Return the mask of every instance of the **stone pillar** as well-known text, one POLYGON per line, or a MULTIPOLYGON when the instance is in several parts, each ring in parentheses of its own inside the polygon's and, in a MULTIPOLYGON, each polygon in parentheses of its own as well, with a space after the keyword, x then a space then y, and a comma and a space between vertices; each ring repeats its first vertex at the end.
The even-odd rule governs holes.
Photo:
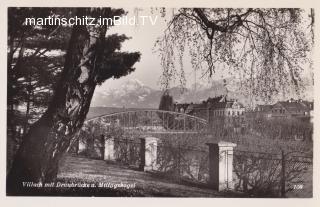
POLYGON ((152 170, 156 170, 157 168, 157 148, 158 138, 152 137, 148 137, 144 138, 141 138, 140 155, 141 162, 139 168, 144 171, 152 170))
POLYGON ((190 162, 189 170, 191 174, 194 178, 198 178, 199 177, 200 163, 199 163, 200 161, 198 159, 192 158, 191 157, 190 162))
POLYGON ((214 189, 218 191, 230 190, 234 189, 233 176, 233 148, 236 147, 236 144, 229 142, 221 142, 223 141, 216 143, 206 143, 209 147, 209 185, 214 189))
POLYGON ((78 139, 78 145, 77 154, 79 154, 86 150, 87 146, 86 147, 86 142, 85 142, 79 138, 78 139))
POLYGON ((99 148, 99 154, 101 159, 104 160, 104 158, 105 154, 104 156, 105 150, 105 137, 104 135, 100 135, 99 146, 98 144, 99 148))
POLYGON ((115 145, 113 137, 105 140, 104 156, 104 160, 109 160, 114 161, 115 159, 115 145))

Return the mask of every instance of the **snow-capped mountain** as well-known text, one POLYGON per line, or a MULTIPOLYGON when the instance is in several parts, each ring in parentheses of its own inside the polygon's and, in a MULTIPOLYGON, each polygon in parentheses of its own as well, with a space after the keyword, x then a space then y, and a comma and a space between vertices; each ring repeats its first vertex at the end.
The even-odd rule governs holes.
MULTIPOLYGON (((112 88, 107 90, 95 92, 91 105, 93 107, 101 106, 108 107, 115 107, 138 108, 158 108, 163 91, 159 90, 153 89, 145 85, 140 81, 136 79, 133 79, 128 81, 119 88, 112 88)), ((210 97, 213 97, 225 94, 227 93, 227 89, 222 81, 214 81, 209 86, 197 84, 196 87, 187 88, 173 87, 169 89, 170 95, 175 99, 173 100, 181 103, 188 102, 198 103, 210 97)))
MULTIPOLYGON (((163 91, 154 89, 147 86, 137 79, 131 79, 118 88, 112 88, 105 90, 100 90, 95 92, 91 105, 91 107, 97 107, 144 108, 158 108, 163 91)), ((250 104, 249 97, 242 93, 244 92, 239 90, 240 88, 239 83, 230 78, 231 79, 218 80, 214 80, 207 84, 198 83, 189 88, 173 87, 169 89, 169 94, 173 97, 174 101, 181 103, 199 103, 209 98, 227 94, 229 99, 236 99, 246 106, 250 104)), ((308 93, 305 93, 305 97, 300 97, 306 100, 308 100, 313 97, 312 85, 306 85, 308 93)), ((294 97, 297 97, 293 94, 289 93, 287 99, 294 97)), ((287 100, 282 97, 282 100, 287 100)))
POLYGON ((145 85, 140 81, 136 79, 131 79, 124 84, 119 88, 111 88, 107 90, 95 92, 92 102, 91 106, 97 106, 120 107, 136 107, 141 105, 141 107, 154 107, 154 104, 149 102, 152 100, 148 100, 156 90, 153 89, 145 85))

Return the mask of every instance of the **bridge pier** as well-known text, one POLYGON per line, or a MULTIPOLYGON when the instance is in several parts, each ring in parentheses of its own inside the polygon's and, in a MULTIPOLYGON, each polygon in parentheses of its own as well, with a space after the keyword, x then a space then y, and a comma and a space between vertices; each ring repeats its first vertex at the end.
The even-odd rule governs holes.
POLYGON ((140 158, 141 162, 139 168, 144 171, 155 170, 157 169, 157 148, 158 138, 152 137, 144 137, 146 138, 141 138, 140 155, 141 156, 140 158))
POLYGON ((235 146, 236 148, 236 144, 230 142, 226 142, 220 141, 222 142, 214 143, 206 143, 209 147, 209 185, 214 189, 218 191, 230 190, 234 189, 233 176, 233 150, 235 146))

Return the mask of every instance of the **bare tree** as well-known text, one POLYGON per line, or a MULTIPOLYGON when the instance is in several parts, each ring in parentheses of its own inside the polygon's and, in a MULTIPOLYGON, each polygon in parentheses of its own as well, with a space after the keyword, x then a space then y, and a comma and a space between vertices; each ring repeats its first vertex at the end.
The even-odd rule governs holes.
POLYGON ((223 70, 235 75, 242 80, 242 85, 244 89, 250 89, 250 94, 254 95, 258 95, 269 100, 275 94, 288 89, 288 86, 296 90, 302 87, 301 74, 303 67, 311 62, 309 58, 313 42, 313 34, 314 14, 311 9, 309 17, 306 10, 296 9, 266 9, 250 8, 246 9, 226 8, 182 8, 174 12, 173 19, 169 22, 165 33, 160 37, 156 43, 155 48, 160 54, 163 71, 163 77, 162 82, 166 87, 175 77, 180 78, 182 84, 185 83, 184 71, 182 58, 183 58, 185 51, 189 51, 192 65, 194 70, 201 70, 204 76, 212 77, 218 68, 223 68, 223 70))

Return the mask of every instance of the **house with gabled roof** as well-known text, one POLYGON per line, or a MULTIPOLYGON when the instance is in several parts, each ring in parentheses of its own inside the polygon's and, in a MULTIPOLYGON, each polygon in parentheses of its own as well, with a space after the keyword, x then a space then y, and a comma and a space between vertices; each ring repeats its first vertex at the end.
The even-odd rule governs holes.
POLYGON ((234 99, 227 99, 226 95, 216 97, 212 98, 209 98, 205 101, 201 101, 203 102, 194 104, 196 103, 185 104, 175 103, 174 106, 175 111, 185 113, 205 119, 209 121, 219 118, 228 118, 243 117, 245 110, 244 106, 236 100, 234 99))
POLYGON ((244 115, 245 109, 243 105, 236 100, 228 100, 226 99, 223 101, 210 104, 209 110, 213 117, 219 116, 234 117, 240 116, 244 115))
POLYGON ((291 99, 287 101, 280 101, 273 105, 271 112, 272 112, 272 117, 277 118, 303 118, 310 117, 310 114, 313 109, 313 104, 310 102, 308 102, 300 100, 295 100, 291 99))
POLYGON ((267 104, 265 105, 258 105, 254 108, 253 113, 254 115, 255 113, 256 117, 258 117, 271 118, 272 116, 272 109, 273 105, 267 104))

